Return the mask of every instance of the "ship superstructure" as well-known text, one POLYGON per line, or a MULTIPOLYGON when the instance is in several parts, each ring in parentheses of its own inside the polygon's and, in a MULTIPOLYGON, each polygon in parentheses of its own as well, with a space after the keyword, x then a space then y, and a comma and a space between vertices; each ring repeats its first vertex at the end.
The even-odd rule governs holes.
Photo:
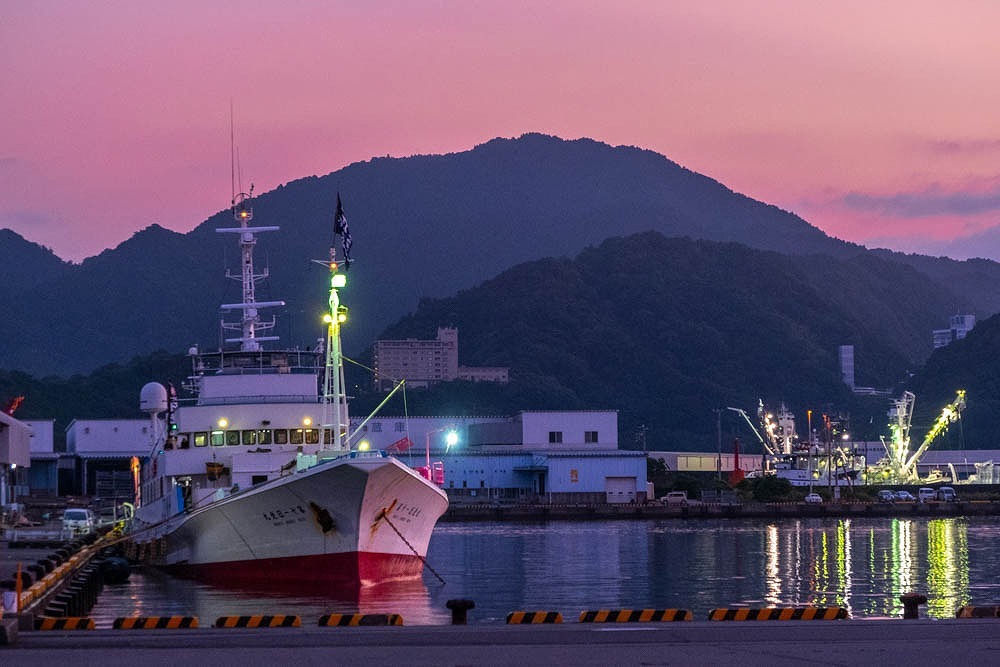
MULTIPOLYGON (((325 336, 311 349, 266 349, 277 337, 260 335, 274 327, 274 320, 264 321, 260 311, 284 305, 282 301, 257 301, 255 287, 268 273, 254 270, 253 252, 259 232, 277 231, 278 227, 251 227, 253 196, 240 194, 232 199, 236 226, 216 230, 240 236, 242 302, 222 305, 222 310, 241 314, 238 322, 222 322, 224 330, 238 332, 213 353, 191 348, 192 374, 185 386, 194 394, 193 402, 178 401, 172 390, 153 382, 143 388, 142 405, 151 418, 154 437, 149 457, 143 463, 132 536, 136 556, 181 573, 224 583, 253 586, 315 583, 362 584, 419 576, 433 527, 448 505, 443 490, 394 458, 378 451, 359 451, 350 432, 340 344, 340 328, 348 315, 338 293, 346 286, 349 238, 344 238, 345 257, 339 261, 334 244, 322 263, 330 275, 325 336)), ((343 238, 348 233, 339 197, 335 227, 343 238)))

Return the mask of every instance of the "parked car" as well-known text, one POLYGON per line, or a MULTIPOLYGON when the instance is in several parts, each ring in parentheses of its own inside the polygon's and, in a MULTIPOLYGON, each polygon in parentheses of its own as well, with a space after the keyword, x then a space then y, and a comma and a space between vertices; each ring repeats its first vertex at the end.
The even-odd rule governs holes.
POLYGON ((886 502, 890 503, 894 502, 896 498, 894 492, 888 489, 884 489, 877 492, 878 502, 886 502))
POLYGON ((953 502, 957 500, 957 495, 953 487, 943 486, 937 490, 937 499, 944 502, 953 502))
POLYGON ((685 506, 689 504, 689 500, 686 491, 673 491, 668 493, 660 500, 669 506, 672 505, 678 505, 685 506))
POLYGON ((822 497, 816 493, 811 493, 806 495, 803 502, 810 504, 821 504, 823 501, 822 497))
POLYGON ((93 512, 89 509, 69 508, 64 511, 62 522, 63 529, 70 531, 73 535, 86 534, 94 531, 96 526, 93 512))
POLYGON ((905 490, 900 490, 895 492, 895 501, 912 502, 917 500, 912 494, 905 490))
POLYGON ((937 499, 937 493, 934 488, 926 487, 921 487, 918 491, 917 495, 919 502, 923 503, 935 500, 937 499))

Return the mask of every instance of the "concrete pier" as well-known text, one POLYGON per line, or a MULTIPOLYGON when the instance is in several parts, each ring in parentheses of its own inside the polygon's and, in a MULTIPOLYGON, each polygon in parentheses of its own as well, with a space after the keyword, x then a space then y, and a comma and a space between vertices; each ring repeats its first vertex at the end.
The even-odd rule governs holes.
POLYGON ((21 633, 14 645, 0 648, 0 663, 23 666, 62 664, 114 666, 197 664, 232 665, 278 664, 293 660, 297 667, 312 665, 496 665, 571 664, 579 666, 737 664, 744 666, 817 664, 855 666, 859 664, 952 664, 989 662, 1000 649, 1000 621, 992 619, 916 620, 887 619, 850 621, 753 621, 734 623, 701 621, 659 624, 470 625, 393 627, 212 628, 155 630, 34 631, 21 633))

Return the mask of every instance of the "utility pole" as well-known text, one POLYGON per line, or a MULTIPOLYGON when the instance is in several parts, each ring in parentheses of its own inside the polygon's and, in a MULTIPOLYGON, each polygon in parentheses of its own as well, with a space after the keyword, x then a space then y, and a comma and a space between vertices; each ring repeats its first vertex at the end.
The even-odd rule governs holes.
POLYGON ((721 452, 722 448, 721 425, 721 414, 723 410, 721 407, 713 410, 716 414, 717 418, 717 439, 718 445, 717 468, 717 477, 720 482, 722 480, 721 467, 721 452))

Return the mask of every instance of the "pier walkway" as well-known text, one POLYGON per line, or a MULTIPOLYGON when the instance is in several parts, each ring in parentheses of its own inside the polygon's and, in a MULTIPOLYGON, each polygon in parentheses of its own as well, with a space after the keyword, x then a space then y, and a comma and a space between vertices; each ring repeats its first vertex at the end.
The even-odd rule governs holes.
POLYGON ((686 665, 737 664, 742 667, 814 664, 854 666, 861 664, 990 664, 1000 653, 1000 619, 909 620, 819 621, 693 622, 654 624, 477 625, 389 627, 144 630, 43 631, 20 633, 15 644, 0 648, 0 663, 25 667, 58 664, 116 666, 198 664, 251 666, 290 663, 300 667, 311 665, 502 665, 569 664, 581 666, 612 665, 686 665))

